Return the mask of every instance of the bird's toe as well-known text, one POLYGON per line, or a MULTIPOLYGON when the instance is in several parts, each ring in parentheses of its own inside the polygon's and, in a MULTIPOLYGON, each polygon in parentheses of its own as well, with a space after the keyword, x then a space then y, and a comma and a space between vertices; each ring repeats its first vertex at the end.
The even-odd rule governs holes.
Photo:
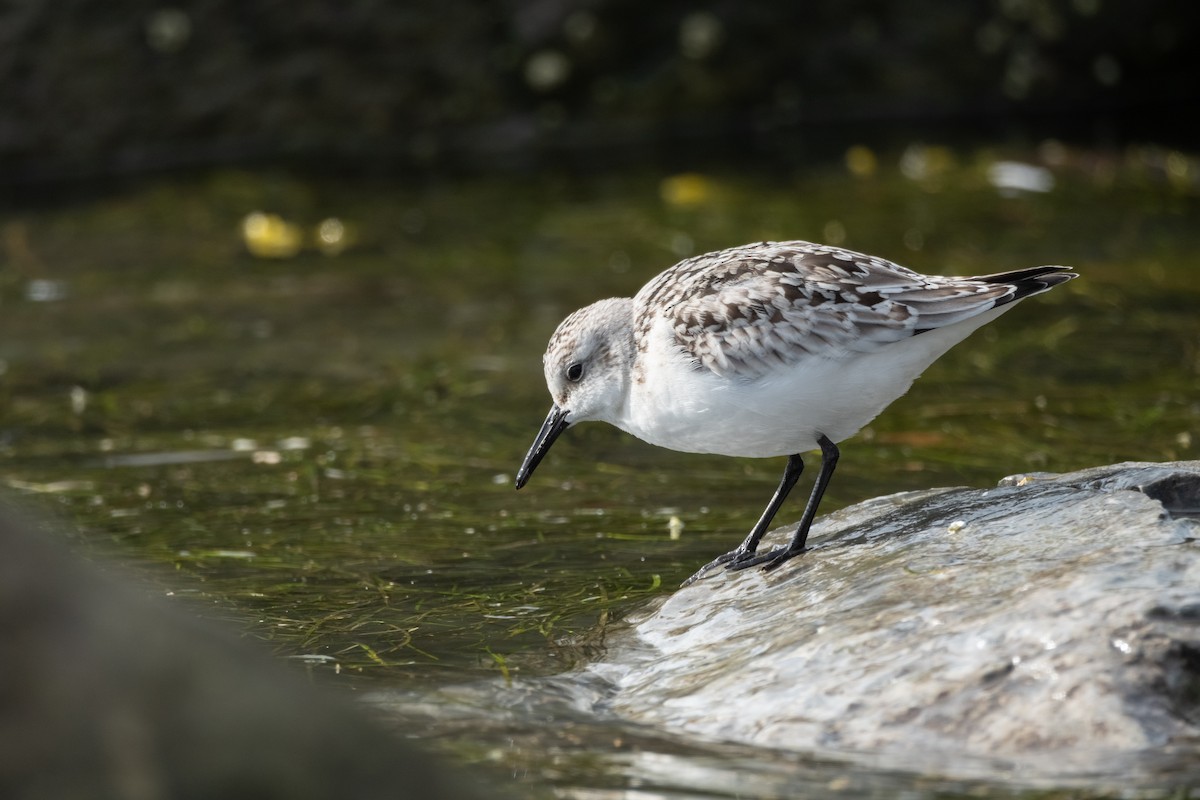
POLYGON ((788 548, 781 548, 769 555, 770 557, 762 563, 762 570, 764 573, 774 571, 789 560, 806 552, 808 548, 802 548, 795 550, 788 548))
POLYGON ((739 555, 734 555, 726 565, 726 569, 736 571, 763 564, 769 563, 775 558, 781 555, 787 549, 780 547, 765 553, 757 554, 748 552, 744 552, 739 555))

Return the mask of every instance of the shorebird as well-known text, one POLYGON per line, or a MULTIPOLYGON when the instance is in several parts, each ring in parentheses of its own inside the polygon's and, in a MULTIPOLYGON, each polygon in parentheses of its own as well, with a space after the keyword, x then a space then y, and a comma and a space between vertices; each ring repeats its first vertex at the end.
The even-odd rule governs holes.
POLYGON ((649 443, 680 451, 752 457, 788 456, 782 480, 756 524, 738 546, 703 566, 684 585, 721 563, 734 570, 760 565, 771 570, 804 551, 809 530, 840 456, 837 443, 855 434, 902 394, 930 364, 965 337, 1024 299, 1077 277, 1067 266, 1041 266, 976 277, 945 277, 918 273, 879 257, 803 241, 755 243, 684 259, 652 279, 632 298, 604 299, 568 315, 551 337, 542 362, 553 405, 516 475, 516 489, 522 488, 563 430, 583 421, 603 420, 649 443), (821 467, 808 502, 789 544, 759 554, 758 545, 803 470, 802 452, 821 451, 821 467))

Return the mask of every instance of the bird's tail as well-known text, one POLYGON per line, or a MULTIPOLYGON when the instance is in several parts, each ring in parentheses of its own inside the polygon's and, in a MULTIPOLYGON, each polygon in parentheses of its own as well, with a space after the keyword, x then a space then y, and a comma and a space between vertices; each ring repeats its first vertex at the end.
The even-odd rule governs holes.
POLYGON ((1016 289, 1013 293, 1002 298, 996 305, 1017 301, 1025 297, 1046 291, 1053 287, 1078 277, 1077 273, 1071 271, 1070 267, 1053 265, 1033 267, 976 277, 974 279, 982 282, 1011 285, 1016 289))

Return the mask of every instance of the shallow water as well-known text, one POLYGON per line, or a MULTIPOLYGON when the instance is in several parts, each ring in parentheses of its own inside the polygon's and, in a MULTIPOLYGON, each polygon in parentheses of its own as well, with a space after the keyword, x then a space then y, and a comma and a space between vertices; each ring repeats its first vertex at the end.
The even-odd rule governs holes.
MULTIPOLYGON (((599 651, 605 628, 738 541, 772 491, 783 463, 678 454, 655 449, 601 425, 577 427, 562 438, 525 490, 514 494, 512 477, 548 406, 539 361, 546 338, 564 314, 598 297, 627 294, 681 256, 758 239, 803 238, 846 244, 930 272, 979 274, 1040 263, 1072 264, 1082 279, 1025 303, 945 357, 870 428, 846 444, 824 511, 882 493, 949 485, 987 486, 1007 474, 1032 470, 1064 471, 1113 461, 1195 458, 1200 428, 1200 270, 1200 160, 1146 147, 1119 152, 1078 152, 1055 146, 1007 156, 1051 163, 1038 180, 1013 189, 994 152, 929 147, 874 155, 881 167, 864 176, 832 164, 785 172, 540 176, 529 180, 343 184, 271 174, 222 173, 113 189, 49 206, 7 209, 0 230, 0 482, 72 527, 81 551, 117 558, 206 616, 229 620, 323 680, 398 697, 436 699, 465 685, 530 687, 599 651), (265 259, 249 253, 242 223, 254 211, 271 212, 300 227, 295 255, 286 229, 248 243, 287 255, 265 259), (344 238, 320 251, 315 230, 330 217, 341 222, 344 238)), ((822 757, 678 742, 670 732, 637 732, 588 715, 547 727, 544 713, 509 713, 490 689, 468 714, 452 704, 414 699, 406 713, 418 737, 510 776, 520 788, 577 797, 772 796, 801 786, 717 781, 711 774, 802 774, 853 796, 1008 791, 1002 787, 950 785, 889 772, 848 777, 822 757)), ((799 516, 803 486, 783 518, 799 516)))

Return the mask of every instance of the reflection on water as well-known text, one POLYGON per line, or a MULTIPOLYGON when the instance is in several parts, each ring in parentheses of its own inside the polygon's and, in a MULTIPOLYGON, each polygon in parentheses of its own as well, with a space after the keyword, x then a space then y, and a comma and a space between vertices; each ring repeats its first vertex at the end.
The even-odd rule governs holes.
MULTIPOLYGON (((999 320, 950 353, 872 426, 850 442, 823 511, 882 493, 949 485, 986 485, 1020 470, 1060 471, 1114 461, 1196 457, 1200 276, 1191 266, 1200 235, 1200 168, 1193 156, 1152 148, 1098 154, 1050 144, 1033 153, 997 153, 924 145, 892 153, 850 147, 844 163, 792 172, 649 174, 404 186, 344 185, 234 172, 148 185, 48 210, 9 210, 0 222, 0 409, 0 481, 75 525, 80 548, 130 562, 150 582, 208 616, 227 618, 323 680, 432 697, 431 719, 463 721, 453 749, 544 787, 596 786, 597 796, 765 796, 834 788, 862 796, 903 785, 920 797, 946 790, 903 781, 892 773, 837 775, 805 757, 748 750, 680 751, 665 732, 615 730, 584 713, 553 756, 503 746, 489 727, 498 699, 487 695, 478 713, 444 701, 443 688, 491 681, 541 692, 546 677, 600 653, 606 627, 648 598, 664 594, 746 531, 777 478, 778 462, 677 454, 649 447, 600 424, 570 430, 522 494, 512 491, 512 476, 546 408, 540 358, 547 337, 565 313, 600 297, 628 295, 680 256, 761 239, 828 239, 929 272, 977 274, 1043 263, 1072 264, 1083 277, 999 320), (657 743, 637 751, 615 744, 640 734, 657 743)), ((536 742, 544 717, 513 716, 505 736, 536 742)))

